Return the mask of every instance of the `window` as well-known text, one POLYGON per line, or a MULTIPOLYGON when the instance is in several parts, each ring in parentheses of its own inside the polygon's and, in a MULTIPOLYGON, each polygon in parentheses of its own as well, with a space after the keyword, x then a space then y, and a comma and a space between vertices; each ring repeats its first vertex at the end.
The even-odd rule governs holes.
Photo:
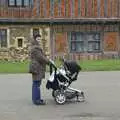
POLYGON ((107 6, 108 2, 107 4, 107 0, 104 0, 104 7, 105 5, 104 10, 104 16, 107 17, 107 8, 108 10, 107 6))
POLYGON ((58 16, 61 16, 61 0, 58 0, 58 16))
POLYGON ((8 5, 11 6, 20 7, 18 6, 23 7, 30 6, 32 1, 33 0, 8 0, 8 5))
POLYGON ((20 38, 16 40, 18 40, 18 47, 21 48, 23 47, 23 40, 24 39, 20 38))
POLYGON ((87 34, 86 37, 87 35, 88 45, 88 50, 89 52, 96 51, 100 51, 100 34, 96 33, 91 33, 93 34, 87 34))
POLYGON ((7 45, 7 29, 0 29, 0 48, 4 48, 5 47, 6 49, 7 45))
POLYGON ((101 1, 99 0, 97 0, 97 5, 98 17, 100 17, 100 13, 101 7, 100 9, 101 3, 101 1))
POLYGON ((15 0, 9 0, 9 4, 10 6, 14 6, 15 4, 15 0))
POLYGON ((33 36, 35 36, 39 34, 40 34, 39 29, 40 28, 33 28, 33 36))
POLYGON ((83 43, 84 44, 83 38, 83 34, 78 33, 74 32, 72 33, 71 34, 71 50, 73 51, 80 52, 84 51, 83 48, 84 50, 83 45, 84 47, 83 43))
POLYGON ((100 50, 100 33, 88 33, 76 32, 72 32, 71 35, 70 39, 71 51, 74 52, 87 52, 85 51, 90 52, 99 52, 100 50))
POLYGON ((22 6, 22 0, 16 0, 16 6, 22 6))
POLYGON ((73 0, 71 2, 71 13, 72 17, 74 17, 75 7, 74 9, 75 1, 73 0))
POLYGON ((31 2, 31 0, 23 0, 24 6, 29 6, 31 2))
POLYGON ((51 11, 50 9, 51 13, 51 16, 54 16, 54 0, 51 0, 50 3, 51 6, 50 7, 51 11))
POLYGON ((78 0, 78 16, 82 15, 81 14, 81 9, 80 11, 81 6, 80 8, 81 3, 80 5, 81 1, 82 0, 78 0))
POLYGON ((23 48, 24 46, 24 37, 16 37, 16 47, 19 48, 23 48))

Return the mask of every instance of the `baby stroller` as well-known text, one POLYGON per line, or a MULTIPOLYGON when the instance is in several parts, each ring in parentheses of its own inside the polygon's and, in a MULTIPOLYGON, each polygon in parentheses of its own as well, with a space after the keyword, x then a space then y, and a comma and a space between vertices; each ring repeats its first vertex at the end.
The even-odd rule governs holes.
POLYGON ((81 91, 70 87, 71 83, 76 80, 77 80, 77 78, 78 74, 81 69, 81 68, 76 62, 72 61, 65 61, 64 59, 63 65, 59 68, 58 69, 54 63, 54 61, 50 60, 50 77, 47 82, 46 87, 48 89, 52 89, 53 91, 52 90, 52 95, 57 104, 63 104, 68 100, 74 99, 75 98, 77 102, 83 102, 85 100, 84 93, 81 91))

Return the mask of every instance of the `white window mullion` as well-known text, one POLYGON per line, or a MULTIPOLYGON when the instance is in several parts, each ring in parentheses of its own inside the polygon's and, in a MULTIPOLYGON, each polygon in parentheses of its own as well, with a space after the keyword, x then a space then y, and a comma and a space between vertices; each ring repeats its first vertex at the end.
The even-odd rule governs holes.
POLYGON ((39 33, 41 36, 42 39, 42 28, 39 28, 39 33))
POLYGON ((32 40, 33 36, 33 28, 31 28, 30 31, 30 37, 32 40))

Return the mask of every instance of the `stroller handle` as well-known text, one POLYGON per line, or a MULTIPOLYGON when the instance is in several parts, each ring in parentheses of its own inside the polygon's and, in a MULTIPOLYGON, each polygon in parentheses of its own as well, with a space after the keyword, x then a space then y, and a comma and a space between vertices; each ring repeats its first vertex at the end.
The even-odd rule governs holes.
POLYGON ((57 68, 53 60, 50 59, 49 62, 52 67, 56 69, 57 69, 57 68))
POLYGON ((52 73, 54 68, 56 74, 57 68, 53 60, 50 59, 49 61, 50 65, 50 76, 52 73))

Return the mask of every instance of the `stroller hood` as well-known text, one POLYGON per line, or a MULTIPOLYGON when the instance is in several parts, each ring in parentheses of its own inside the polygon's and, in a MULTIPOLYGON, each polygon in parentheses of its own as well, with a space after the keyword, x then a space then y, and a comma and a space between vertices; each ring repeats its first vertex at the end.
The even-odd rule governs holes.
POLYGON ((78 73, 81 69, 80 65, 78 65, 76 61, 65 61, 64 64, 65 69, 69 70, 71 73, 72 74, 74 74, 76 71, 78 73))

